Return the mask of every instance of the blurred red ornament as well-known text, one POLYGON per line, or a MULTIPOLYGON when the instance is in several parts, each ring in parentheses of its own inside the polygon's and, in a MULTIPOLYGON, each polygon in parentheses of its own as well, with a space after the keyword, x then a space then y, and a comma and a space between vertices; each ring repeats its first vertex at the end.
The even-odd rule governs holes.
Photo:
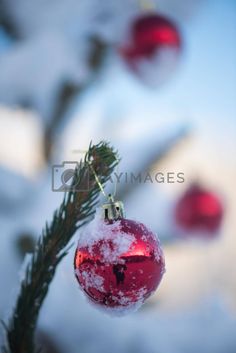
POLYGON ((213 193, 206 190, 197 185, 192 185, 187 191, 181 198, 178 202, 175 211, 175 215, 177 224, 184 230, 190 232, 190 234, 196 232, 197 235, 206 235, 211 236, 216 234, 220 227, 222 221, 223 215, 223 206, 221 201, 218 196, 213 193))
POLYGON ((102 308, 106 308, 117 314, 123 314, 127 311, 136 310, 157 288, 164 272, 164 259, 163 254, 156 236, 142 224, 134 221, 123 218, 108 221, 95 216, 95 220, 89 224, 87 231, 83 234, 79 241, 74 260, 75 273, 78 281, 82 289, 90 300, 102 308))
POLYGON ((176 67, 180 52, 182 40, 177 27, 172 21, 163 16, 152 13, 140 16, 134 22, 131 29, 131 37, 129 42, 122 45, 120 51, 127 64, 145 81, 150 84, 156 85, 161 83, 167 79, 176 67))

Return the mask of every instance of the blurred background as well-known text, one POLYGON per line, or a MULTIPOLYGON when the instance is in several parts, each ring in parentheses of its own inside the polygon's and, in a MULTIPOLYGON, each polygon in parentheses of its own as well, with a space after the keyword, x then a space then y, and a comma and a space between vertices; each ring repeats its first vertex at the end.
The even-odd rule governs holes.
MULTIPOLYGON (((166 272, 157 291, 138 312, 123 318, 111 318, 96 310, 88 304, 79 289, 73 271, 74 246, 59 267, 40 315, 37 337, 45 352, 68 353, 233 353, 236 349, 236 283, 235 269, 236 241, 235 234, 236 190, 235 186, 236 168, 235 158, 236 142, 236 46, 236 0, 142 0, 59 0, 55 1, 17 0, 0 0, 0 271, 0 318, 7 321, 15 302, 26 261, 42 228, 62 199, 62 192, 52 192, 52 166, 81 159, 91 140, 96 143, 104 139, 110 141, 119 152, 122 159, 119 170, 124 173, 151 173, 153 181, 133 183, 121 178, 116 195, 125 203, 127 217, 141 221, 157 233, 162 243, 166 261, 166 272), (183 173, 185 182, 178 182, 177 173, 183 173), (162 178, 155 180, 156 173, 161 173, 162 178)), ((4 333, 1 329, 0 342, 4 341, 4 333)))

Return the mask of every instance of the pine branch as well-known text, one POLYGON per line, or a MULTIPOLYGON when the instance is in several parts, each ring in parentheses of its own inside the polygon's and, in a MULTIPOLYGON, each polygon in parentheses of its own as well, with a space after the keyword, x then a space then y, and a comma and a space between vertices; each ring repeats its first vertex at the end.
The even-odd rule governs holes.
POLYGON ((50 162, 52 158, 53 149, 55 140, 59 130, 67 117, 66 115, 74 99, 79 96, 93 83, 94 79, 99 73, 103 66, 103 62, 106 56, 107 49, 108 45, 96 37, 90 38, 91 46, 91 51, 88 58, 88 63, 91 70, 91 76, 88 82, 81 84, 77 84, 70 82, 64 82, 60 88, 57 97, 54 111, 52 113, 49 124, 45 127, 44 136, 44 156, 46 162, 50 162))
POLYGON ((97 145, 90 145, 89 149, 84 159, 76 169, 72 183, 72 190, 66 193, 62 203, 59 208, 55 211, 51 224, 46 223, 45 229, 38 241, 31 260, 26 269, 25 278, 21 284, 20 291, 12 317, 6 329, 7 346, 3 347, 3 352, 14 353, 33 353, 36 351, 34 343, 34 335, 39 313, 44 300, 48 292, 50 283, 53 279, 57 267, 60 262, 68 253, 68 245, 76 230, 89 221, 89 217, 94 214, 100 191, 90 167, 90 163, 103 185, 108 180, 117 163, 117 156, 113 149, 105 142, 102 142, 97 145), (86 189, 89 182, 89 190, 86 189))

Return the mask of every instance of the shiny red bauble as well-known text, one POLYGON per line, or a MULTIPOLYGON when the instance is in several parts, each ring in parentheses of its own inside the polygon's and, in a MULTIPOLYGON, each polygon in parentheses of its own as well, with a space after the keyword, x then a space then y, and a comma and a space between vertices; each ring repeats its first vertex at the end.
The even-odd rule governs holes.
POLYGON ((204 189, 197 185, 192 185, 180 199, 177 204, 175 210, 175 216, 178 226, 188 232, 185 234, 190 234, 195 233, 200 236, 212 236, 216 234, 219 229, 222 222, 223 216, 223 207, 222 202, 218 196, 211 192, 204 189))
POLYGON ((141 78, 150 83, 156 84, 161 83, 166 80, 167 76, 175 69, 178 59, 181 47, 182 40, 178 28, 172 21, 161 15, 150 13, 139 17, 135 20, 130 31, 130 40, 123 44, 120 49, 121 54, 125 61, 141 78))
POLYGON ((116 221, 107 221, 96 218, 88 227, 79 240, 74 260, 75 274, 82 289, 90 300, 102 308, 108 309, 118 315, 135 310, 157 289, 163 275, 165 268, 163 254, 156 236, 141 223, 123 218, 116 221))

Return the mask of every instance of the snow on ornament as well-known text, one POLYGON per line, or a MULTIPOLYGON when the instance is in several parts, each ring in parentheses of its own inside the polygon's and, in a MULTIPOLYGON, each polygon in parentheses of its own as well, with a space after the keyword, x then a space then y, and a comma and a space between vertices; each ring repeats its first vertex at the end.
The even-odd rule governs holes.
POLYGON ((203 188, 197 184, 193 184, 184 194, 178 201, 175 208, 175 219, 178 226, 182 231, 183 229, 185 235, 211 238, 217 235, 221 225, 224 211, 222 202, 220 198, 215 194, 203 188))
POLYGON ((157 236, 141 223, 124 218, 123 210, 123 206, 121 202, 115 202, 112 198, 109 203, 103 205, 103 209, 97 210, 95 217, 88 225, 80 236, 74 259, 75 274, 81 288, 91 302, 95 304, 97 308, 105 309, 108 313, 116 315, 123 315, 129 312, 136 311, 143 303, 157 288, 163 276, 165 269, 164 257, 157 236))
POLYGON ((123 43, 119 49, 121 55, 130 68, 135 72, 140 79, 150 86, 158 86, 167 81, 167 80, 176 69, 179 57, 182 41, 179 31, 175 24, 164 16, 153 13, 149 13, 136 18, 130 30, 130 39, 125 43, 123 43))

